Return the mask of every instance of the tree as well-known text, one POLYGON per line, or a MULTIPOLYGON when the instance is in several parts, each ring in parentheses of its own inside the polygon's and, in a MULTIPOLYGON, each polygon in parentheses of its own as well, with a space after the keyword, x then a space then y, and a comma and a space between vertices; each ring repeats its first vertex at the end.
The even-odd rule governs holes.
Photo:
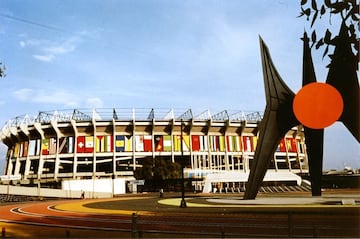
POLYGON ((5 65, 2 65, 4 64, 0 62, 0 78, 2 78, 6 76, 5 72, 6 68, 5 65))
POLYGON ((152 158, 146 158, 143 163, 143 167, 135 169, 134 175, 136 179, 155 180, 159 180, 176 179, 180 178, 181 172, 181 165, 178 163, 174 162, 174 163, 169 160, 168 160, 161 158, 154 159, 152 158))
POLYGON ((327 28, 324 34, 320 37, 318 36, 319 34, 315 28, 314 30, 315 23, 324 16, 328 16, 330 25, 333 17, 340 17, 342 26, 343 24, 346 28, 348 37, 349 38, 345 40, 351 43, 352 49, 357 60, 354 61, 360 61, 359 54, 359 33, 356 29, 360 30, 359 15, 359 5, 356 0, 323 0, 323 3, 319 5, 317 0, 301 0, 301 11, 299 17, 306 17, 306 21, 311 21, 310 25, 310 29, 313 29, 311 35, 311 47, 315 46, 316 50, 322 47, 325 47, 323 54, 323 58, 326 56, 332 57, 329 53, 329 48, 334 47, 339 39, 339 35, 333 33, 331 29, 327 28))

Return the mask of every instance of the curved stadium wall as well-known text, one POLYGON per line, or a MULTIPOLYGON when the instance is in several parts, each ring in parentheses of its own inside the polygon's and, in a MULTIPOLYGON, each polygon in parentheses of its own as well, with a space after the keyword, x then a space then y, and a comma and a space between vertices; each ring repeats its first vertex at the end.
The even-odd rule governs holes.
MULTIPOLYGON (((257 143, 258 127, 261 120, 261 112, 232 112, 225 110, 216 114, 212 114, 208 111, 194 116, 191 108, 178 114, 172 110, 136 109, 76 109, 49 112, 39 112, 34 118, 27 115, 17 117, 7 122, 0 132, 2 141, 8 148, 6 157, 5 176, 12 179, 14 184, 29 185, 43 184, 58 185, 63 179, 122 178, 132 176, 135 169, 142 166, 144 159, 149 158, 156 159, 160 158, 178 162, 184 157, 186 161, 185 172, 186 177, 202 177, 204 172, 227 171, 248 172, 252 162, 257 143)), ((300 128, 296 127, 289 131, 281 141, 272 161, 270 168, 279 171, 283 169, 296 173, 308 171, 306 152, 303 133, 300 128)))

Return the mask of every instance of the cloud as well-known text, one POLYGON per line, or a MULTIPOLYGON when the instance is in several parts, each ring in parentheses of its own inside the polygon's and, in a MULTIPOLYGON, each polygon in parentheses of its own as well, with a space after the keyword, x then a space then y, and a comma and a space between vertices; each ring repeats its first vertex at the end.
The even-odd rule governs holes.
POLYGON ((93 108, 102 108, 104 104, 102 100, 99 98, 95 97, 93 98, 88 98, 86 101, 86 107, 93 108))
POLYGON ((33 59, 34 58, 40 61, 45 62, 51 62, 54 58, 55 56, 51 54, 49 55, 33 55, 33 59))
POLYGON ((20 48, 29 48, 36 53, 31 55, 35 59, 44 62, 51 62, 58 56, 68 54, 74 51, 79 43, 82 41, 82 34, 77 34, 77 35, 69 37, 61 41, 52 41, 41 39, 35 39, 23 40, 19 42, 20 48))
POLYGON ((62 89, 53 90, 39 89, 34 89, 25 88, 14 91, 12 95, 18 100, 23 102, 43 104, 50 105, 59 105, 62 107, 78 108, 79 107, 98 108, 102 108, 104 104, 102 99, 97 97, 93 97, 87 98, 76 92, 72 92, 62 89))
POLYGON ((33 91, 32 89, 26 88, 22 88, 24 89, 20 89, 13 92, 13 96, 17 99, 21 101, 25 101, 29 99, 33 91))

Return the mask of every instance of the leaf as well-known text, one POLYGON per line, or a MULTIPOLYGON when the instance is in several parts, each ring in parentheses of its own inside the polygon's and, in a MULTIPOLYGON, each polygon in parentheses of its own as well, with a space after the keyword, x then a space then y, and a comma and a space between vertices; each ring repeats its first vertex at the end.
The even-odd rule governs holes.
POLYGON ((333 4, 332 3, 332 8, 335 9, 331 11, 331 13, 335 13, 335 14, 340 12, 346 8, 347 4, 344 2, 337 2, 333 4))
POLYGON ((325 2, 324 0, 325 4, 328 8, 332 8, 332 5, 331 0, 325 0, 325 2))
POLYGON ((304 14, 305 14, 307 18, 306 19, 308 22, 311 12, 310 8, 306 8, 308 9, 304 10, 304 14))
POLYGON ((326 44, 330 44, 331 38, 331 31, 330 33, 329 29, 327 29, 325 34, 324 41, 326 44))
POLYGON ((315 46, 316 49, 319 49, 323 44, 324 46, 323 38, 321 38, 317 43, 315 46))
POLYGON ((320 12, 321 15, 324 15, 326 13, 326 9, 324 5, 322 5, 320 12))
POLYGON ((349 29, 349 30, 352 36, 353 35, 357 35, 355 33, 355 29, 354 24, 350 24, 349 29))
POLYGON ((298 17, 297 15, 297 18, 302 17, 304 14, 302 11, 298 17))
POLYGON ((313 17, 311 24, 311 28, 315 22, 319 12, 318 9, 313 16, 313 17))
POLYGON ((324 59, 324 58, 327 54, 329 49, 329 45, 328 44, 324 51, 322 58, 324 59))
POLYGON ((301 5, 305 5, 307 1, 308 0, 301 0, 301 5))
POLYGON ((318 10, 317 7, 317 5, 316 0, 312 0, 312 4, 311 2, 312 7, 314 10, 318 10))
POLYGON ((353 21, 358 21, 359 20, 357 16, 354 14, 352 14, 351 17, 353 21))
POLYGON ((352 20, 357 21, 358 21, 357 13, 358 15, 360 11, 359 6, 360 5, 355 5, 351 10, 350 12, 352 20))
POLYGON ((315 29, 312 33, 311 38, 312 42, 316 42, 316 34, 315 29))

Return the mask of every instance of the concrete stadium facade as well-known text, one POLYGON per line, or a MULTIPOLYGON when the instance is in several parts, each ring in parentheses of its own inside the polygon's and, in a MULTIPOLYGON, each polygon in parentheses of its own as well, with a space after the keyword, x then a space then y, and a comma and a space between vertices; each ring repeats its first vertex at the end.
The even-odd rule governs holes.
MULTIPOLYGON (((2 142, 8 147, 4 174, 1 178, 2 183, 8 183, 24 185, 58 185, 67 180, 122 179, 134 180, 133 173, 136 168, 141 167, 143 160, 149 157, 155 159, 160 158, 178 162, 186 157, 185 176, 189 178, 206 178, 207 174, 234 172, 244 175, 248 175, 256 147, 258 132, 258 126, 261 121, 261 112, 231 112, 226 110, 212 115, 209 110, 194 116, 191 109, 178 113, 173 110, 137 109, 75 109, 46 112, 39 112, 34 118, 27 115, 16 117, 5 124, 0 133, 2 142)), ((281 141, 270 166, 270 170, 274 172, 272 180, 276 180, 276 174, 281 172, 308 173, 308 165, 303 130, 299 127, 293 127, 281 141)))

